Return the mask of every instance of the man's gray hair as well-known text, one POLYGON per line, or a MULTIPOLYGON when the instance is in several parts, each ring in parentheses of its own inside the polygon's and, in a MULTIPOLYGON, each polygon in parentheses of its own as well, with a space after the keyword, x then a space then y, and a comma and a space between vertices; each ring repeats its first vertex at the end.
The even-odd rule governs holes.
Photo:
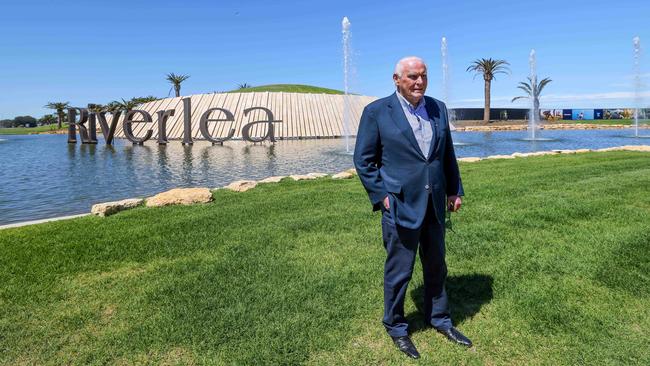
POLYGON ((394 74, 395 74, 399 77, 401 77, 403 73, 404 67, 404 65, 410 62, 421 62, 426 68, 426 64, 422 58, 415 56, 408 56, 403 58, 398 61, 395 67, 394 74))

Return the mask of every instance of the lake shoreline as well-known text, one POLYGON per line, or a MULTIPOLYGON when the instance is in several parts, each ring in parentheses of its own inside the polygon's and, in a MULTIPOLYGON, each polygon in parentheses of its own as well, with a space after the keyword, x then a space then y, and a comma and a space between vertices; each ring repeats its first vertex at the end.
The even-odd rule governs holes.
MULTIPOLYGON (((478 131, 482 132, 491 131, 519 131, 528 129, 528 122, 524 120, 517 120, 513 121, 492 121, 487 123, 482 121, 456 121, 452 123, 455 125, 455 131, 464 132, 478 131)), ((542 123, 538 126, 540 130, 591 130, 595 129, 604 130, 617 130, 629 128, 634 128, 634 125, 624 124, 577 123, 542 123)), ((68 129, 36 132, 29 132, 17 134, 15 133, 3 133, 10 129, 0 129, 0 135, 64 135, 68 133, 68 129)), ((650 125, 639 125, 639 129, 650 129, 650 125)), ((334 138, 343 138, 342 137, 328 137, 312 138, 311 139, 334 138)), ((101 134, 101 129, 97 129, 97 133, 101 134)), ((311 138, 301 138, 306 140, 311 138)))

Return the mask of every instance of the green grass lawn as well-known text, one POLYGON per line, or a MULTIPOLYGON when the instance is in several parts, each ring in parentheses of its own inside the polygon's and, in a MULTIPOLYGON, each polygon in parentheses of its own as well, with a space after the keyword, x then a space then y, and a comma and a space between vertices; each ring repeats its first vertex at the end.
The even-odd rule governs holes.
MULTIPOLYGON (((58 130, 56 124, 52 124, 54 125, 49 125, 41 126, 30 128, 19 127, 13 128, 0 128, 0 135, 21 135, 39 133, 45 132, 54 131, 58 130)), ((64 124, 62 130, 67 130, 67 124, 64 124)))
POLYGON ((270 84, 272 85, 256 86, 242 89, 238 89, 230 91, 235 93, 248 92, 262 92, 266 91, 273 92, 283 92, 304 93, 327 94, 344 94, 344 92, 339 90, 325 88, 307 85, 295 84, 270 84))
POLYGON ((472 351, 452 344, 426 326, 419 310, 422 290, 421 268, 418 264, 407 295, 406 313, 423 360, 411 361, 394 349, 382 326, 382 270, 385 253, 380 239, 380 216, 373 213, 358 179, 339 181, 330 179, 262 185, 244 194, 217 190, 214 203, 187 207, 138 208, 105 218, 88 217, 0 231, 0 364, 236 364, 393 365, 397 364, 576 365, 650 364, 650 154, 630 152, 610 152, 484 161, 460 165, 467 194, 462 212, 454 216, 454 231, 447 235, 448 290, 455 324, 476 343, 472 351))

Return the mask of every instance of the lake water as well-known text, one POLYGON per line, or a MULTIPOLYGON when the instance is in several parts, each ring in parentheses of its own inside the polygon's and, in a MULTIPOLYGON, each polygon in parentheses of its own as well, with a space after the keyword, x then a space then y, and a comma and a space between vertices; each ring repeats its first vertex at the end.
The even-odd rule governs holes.
MULTIPOLYGON (((279 141, 275 144, 255 145, 241 141, 230 141, 219 147, 199 140, 193 146, 184 146, 178 141, 173 141, 164 147, 154 143, 136 146, 125 140, 116 140, 113 147, 105 145, 102 138, 97 145, 67 144, 67 135, 0 135, 0 225, 24 221, 89 212, 92 204, 134 197, 145 197, 176 187, 218 187, 240 179, 260 179, 270 176, 320 172, 333 173, 353 167, 352 157, 344 153, 344 141, 336 139, 279 141)), ((527 135, 527 131, 487 132, 454 132, 457 157, 480 156, 561 149, 598 148, 625 145, 650 145, 650 139, 633 138, 631 129, 624 130, 542 131, 542 137, 553 140, 533 142, 523 140, 527 135)))

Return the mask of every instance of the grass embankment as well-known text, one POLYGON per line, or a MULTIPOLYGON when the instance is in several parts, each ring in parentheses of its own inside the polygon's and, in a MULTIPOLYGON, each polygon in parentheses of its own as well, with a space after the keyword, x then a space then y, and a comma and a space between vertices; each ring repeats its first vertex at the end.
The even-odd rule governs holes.
POLYGON ((455 324, 476 342, 475 351, 453 345, 425 325, 419 311, 422 283, 419 263, 408 291, 406 312, 423 359, 415 363, 396 351, 382 327, 382 267, 385 256, 380 233, 380 216, 370 212, 368 200, 358 180, 336 181, 330 179, 262 185, 246 193, 215 192, 215 203, 188 207, 139 208, 104 219, 90 217, 0 231, 0 364, 102 364, 106 363, 229 364, 330 364, 335 365, 402 364, 590 364, 650 364, 650 194, 650 158, 644 153, 616 152, 485 161, 461 165, 467 195, 462 212, 454 216, 454 233, 447 233, 448 287, 455 324))
POLYGON ((67 130, 67 124, 64 124, 63 128, 58 130, 56 125, 48 125, 29 128, 22 127, 10 128, 0 128, 0 135, 21 135, 42 133, 46 132, 65 131, 67 130))
POLYGON ((303 93, 326 94, 344 94, 344 92, 339 90, 313 86, 308 85, 294 84, 269 84, 271 85, 257 86, 240 89, 233 90, 229 92, 235 93, 250 92, 262 92, 266 91, 273 92, 282 92, 303 93))

